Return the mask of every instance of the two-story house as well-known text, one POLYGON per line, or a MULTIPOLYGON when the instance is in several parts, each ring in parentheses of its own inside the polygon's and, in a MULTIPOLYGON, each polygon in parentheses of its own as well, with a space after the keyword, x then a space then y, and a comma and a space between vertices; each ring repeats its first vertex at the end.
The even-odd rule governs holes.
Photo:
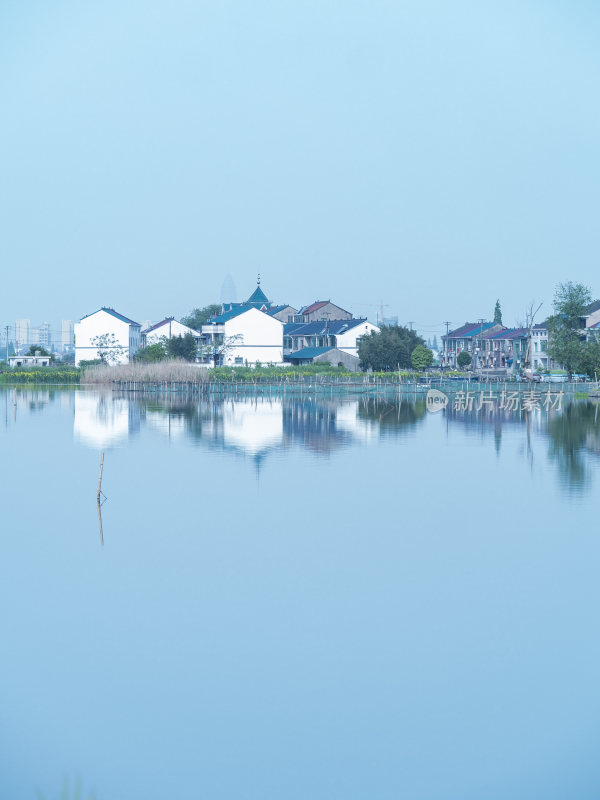
POLYGON ((351 369, 358 369, 358 343, 360 338, 373 332, 379 332, 379 328, 365 319, 351 319, 327 320, 312 322, 295 322, 284 325, 284 356, 286 361, 299 364, 317 361, 327 361, 331 363, 341 363, 351 369))
POLYGON ((104 307, 84 317, 74 325, 75 353, 75 361, 76 367, 83 361, 101 358, 112 364, 130 362, 141 345, 141 328, 140 324, 117 312, 113 308, 104 307))
POLYGON ((528 330, 524 328, 504 328, 498 331, 485 332, 482 337, 481 366, 488 369, 505 369, 509 371, 515 371, 524 366, 527 349, 528 330))
POLYGON ((208 366, 239 366, 261 364, 281 365, 283 361, 283 331, 284 325, 280 320, 253 306, 245 307, 240 305, 213 318, 203 327, 200 345, 200 362, 208 366))
POLYGON ((163 320, 141 331, 142 347, 159 343, 165 339, 171 338, 175 336, 184 336, 190 333, 199 342, 201 338, 201 333, 178 321, 173 317, 168 317, 163 320))
POLYGON ((484 362, 484 334, 502 330, 503 326, 498 323, 488 322, 468 323, 442 336, 443 348, 442 364, 446 367, 456 368, 458 355, 464 351, 468 352, 472 359, 472 367, 476 369, 481 367, 484 362))

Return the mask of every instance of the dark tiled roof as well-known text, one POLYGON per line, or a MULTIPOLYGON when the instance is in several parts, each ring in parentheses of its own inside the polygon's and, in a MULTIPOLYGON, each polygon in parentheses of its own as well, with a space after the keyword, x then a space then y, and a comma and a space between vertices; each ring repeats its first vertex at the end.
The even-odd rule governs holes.
POLYGON ((284 335, 288 335, 292 336, 299 335, 338 335, 359 325, 367 322, 366 318, 359 319, 339 320, 324 320, 305 323, 288 323, 284 325, 284 335))
POLYGON ((586 307, 584 311, 584 315, 588 315, 593 313, 596 311, 600 310, 600 300, 595 300, 597 301, 594 301, 586 307))
POLYGON ((512 329, 504 329, 501 331, 492 332, 484 334, 482 338, 499 340, 506 339, 510 339, 525 338, 528 334, 528 328, 514 328, 512 329))
POLYGON ((171 317, 172 318, 166 318, 160 322, 157 323, 144 330, 145 334, 149 333, 157 329, 170 322, 173 322, 175 318, 171 317))
POLYGON ((257 286, 255 290, 247 301, 248 304, 271 305, 268 299, 260 287, 261 286, 257 286))
POLYGON ((445 335, 441 338, 469 338, 474 335, 480 335, 497 323, 492 322, 476 323, 467 323, 462 326, 454 330, 449 332, 447 336, 445 335))
POLYGON ((312 359, 318 356, 335 349, 332 347, 314 347, 310 348, 303 348, 288 354, 284 357, 289 360, 299 360, 312 359))
MULTIPOLYGON (((264 311, 256 306, 243 304, 232 304, 233 307, 221 314, 211 318, 206 324, 222 324, 251 310, 255 310, 270 316, 269 310, 264 311)), ((279 322, 282 324, 280 320, 274 320, 275 322, 279 322)))
POLYGON ((123 322, 132 325, 136 326, 141 327, 140 324, 122 315, 111 308, 106 307, 102 307, 97 311, 83 317, 82 316, 82 320, 92 316, 100 311, 103 311, 109 314, 123 322))
POLYGON ((223 313, 209 319, 209 321, 205 324, 222 324, 254 308, 254 306, 249 306, 238 304, 232 304, 231 308, 223 313))
POLYGON ((294 310, 293 307, 288 304, 284 304, 282 305, 272 306, 265 312, 272 316, 286 309, 290 308, 294 310))

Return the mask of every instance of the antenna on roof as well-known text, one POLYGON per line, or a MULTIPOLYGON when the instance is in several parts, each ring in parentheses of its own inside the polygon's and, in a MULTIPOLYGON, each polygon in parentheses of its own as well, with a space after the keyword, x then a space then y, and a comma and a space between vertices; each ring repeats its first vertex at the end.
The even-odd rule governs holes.
POLYGON ((257 285, 260 285, 261 280, 260 273, 260 271, 257 276, 257 285))

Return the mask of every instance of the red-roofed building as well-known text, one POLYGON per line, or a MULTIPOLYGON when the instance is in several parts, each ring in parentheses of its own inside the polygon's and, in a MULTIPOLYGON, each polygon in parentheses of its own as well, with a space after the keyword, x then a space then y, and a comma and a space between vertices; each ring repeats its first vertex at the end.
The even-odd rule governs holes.
POLYGON ((352 319, 352 314, 328 300, 326 301, 316 301, 310 305, 303 307, 293 320, 295 322, 313 322, 331 320, 348 320, 352 319))

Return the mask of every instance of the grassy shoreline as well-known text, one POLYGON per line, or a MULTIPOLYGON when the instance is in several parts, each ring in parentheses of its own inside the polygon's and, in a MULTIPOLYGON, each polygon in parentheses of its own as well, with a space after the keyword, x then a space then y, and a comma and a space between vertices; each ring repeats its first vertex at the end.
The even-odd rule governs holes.
MULTIPOLYGON (((82 368, 55 366, 26 369, 12 369, 0 373, 0 385, 68 385, 111 386, 116 383, 129 382, 141 384, 171 383, 210 384, 225 383, 304 382, 308 380, 337 383, 341 381, 359 383, 379 382, 394 383, 413 381, 421 377, 438 378, 443 376, 439 371, 418 372, 413 370, 405 370, 390 372, 353 372, 340 367, 328 365, 237 367, 220 367, 209 369, 178 360, 170 360, 151 363, 137 363, 113 366, 97 365, 82 368)), ((443 377, 459 377, 466 378, 465 372, 446 372, 443 377)))

